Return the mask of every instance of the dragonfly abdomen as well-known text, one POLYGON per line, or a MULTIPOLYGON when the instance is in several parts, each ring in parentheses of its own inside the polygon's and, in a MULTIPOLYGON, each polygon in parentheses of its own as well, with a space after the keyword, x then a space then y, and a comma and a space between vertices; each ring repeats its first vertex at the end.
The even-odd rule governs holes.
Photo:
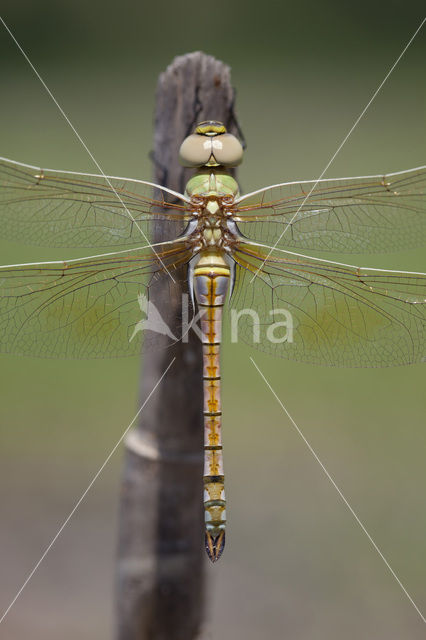
POLYGON ((205 543, 208 556, 214 563, 221 556, 225 542, 226 510, 221 430, 222 415, 220 393, 220 353, 222 312, 230 282, 230 268, 221 251, 213 249, 201 253, 198 261, 194 268, 193 289, 201 314, 201 323, 203 346, 204 429, 204 500, 205 522, 205 543))

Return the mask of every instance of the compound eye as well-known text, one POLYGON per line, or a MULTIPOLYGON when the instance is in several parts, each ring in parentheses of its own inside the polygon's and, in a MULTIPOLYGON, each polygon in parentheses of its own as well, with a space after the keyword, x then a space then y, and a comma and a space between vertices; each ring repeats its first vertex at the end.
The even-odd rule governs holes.
POLYGON ((197 134, 193 134, 184 139, 179 151, 179 160, 182 165, 186 167, 199 167, 207 164, 212 153, 212 138, 197 134))
POLYGON ((225 134, 217 135, 212 140, 213 151, 214 157, 218 164, 227 167, 234 167, 240 164, 243 158, 243 149, 241 144, 237 138, 231 134, 225 134))

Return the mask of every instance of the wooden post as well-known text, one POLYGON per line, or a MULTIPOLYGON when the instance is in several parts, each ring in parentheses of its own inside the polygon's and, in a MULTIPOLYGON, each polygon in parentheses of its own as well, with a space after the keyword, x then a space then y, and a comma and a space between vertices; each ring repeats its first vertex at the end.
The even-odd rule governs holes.
MULTIPOLYGON (((141 404, 151 392, 174 357, 174 364, 143 410, 139 423, 126 440, 120 507, 117 582, 117 640, 192 640, 198 636, 203 619, 204 595, 204 529, 202 503, 203 441, 202 355, 200 342, 192 332, 188 344, 178 343, 171 348, 159 349, 144 356, 141 386, 141 404)), ((176 58, 159 79, 157 90, 154 145, 155 182, 182 193, 192 171, 178 166, 178 149, 184 138, 191 133, 198 122, 211 119, 222 121, 231 133, 238 133, 233 111, 234 93, 230 83, 230 69, 221 62, 198 51, 176 58)), ((149 296, 175 335, 181 335, 181 294, 187 290, 185 269, 181 271, 175 284, 167 277, 157 282, 149 296)), ((153 242, 165 240, 164 230, 158 224, 153 227, 153 242)))

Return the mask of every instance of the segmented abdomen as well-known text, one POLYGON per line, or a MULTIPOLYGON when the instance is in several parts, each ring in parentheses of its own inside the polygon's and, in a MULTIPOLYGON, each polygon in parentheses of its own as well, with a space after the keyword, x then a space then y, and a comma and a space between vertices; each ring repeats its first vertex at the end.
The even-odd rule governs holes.
POLYGON ((216 250, 203 252, 194 268, 194 292, 201 315, 201 323, 203 346, 204 425, 204 503, 206 528, 205 537, 206 550, 210 559, 214 562, 221 556, 225 542, 225 529, 226 521, 224 479, 221 432, 221 420, 222 416, 220 394, 220 352, 222 317, 222 312, 230 282, 230 269, 221 252, 216 250))

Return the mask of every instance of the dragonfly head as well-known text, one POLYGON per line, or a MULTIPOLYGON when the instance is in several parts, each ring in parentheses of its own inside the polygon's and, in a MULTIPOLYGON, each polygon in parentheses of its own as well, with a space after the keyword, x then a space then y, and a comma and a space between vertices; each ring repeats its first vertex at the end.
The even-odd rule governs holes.
POLYGON ((179 151, 179 158, 181 165, 188 167, 213 167, 222 166, 226 168, 234 167, 240 164, 243 158, 243 147, 237 138, 233 135, 227 132, 225 127, 221 122, 215 121, 206 121, 198 124, 194 132, 183 141, 179 151))

